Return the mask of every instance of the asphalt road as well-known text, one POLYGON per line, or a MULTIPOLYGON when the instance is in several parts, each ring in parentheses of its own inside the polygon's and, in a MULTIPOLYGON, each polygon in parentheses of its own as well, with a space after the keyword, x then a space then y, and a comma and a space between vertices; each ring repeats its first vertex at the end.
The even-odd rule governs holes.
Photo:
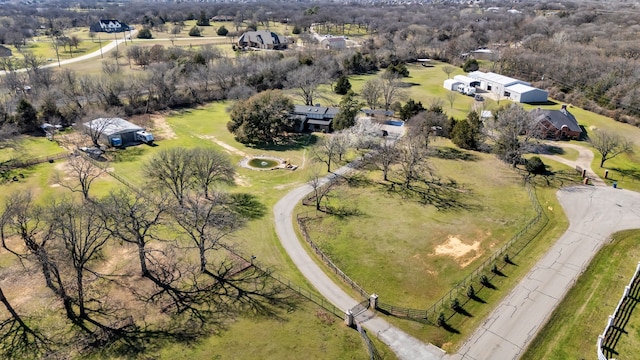
MULTIPOLYGON (((603 244, 607 242, 611 234, 621 230, 637 228, 640 226, 640 194, 626 190, 591 186, 576 186, 562 189, 556 194, 570 222, 569 228, 566 232, 488 317, 456 354, 444 358, 452 360, 516 359, 520 357, 528 344, 546 322, 553 311, 585 269, 603 244)), ((591 357, 595 358, 596 338, 593 338, 593 353, 591 357)))
MULTIPOLYGON (((58 61, 53 61, 49 63, 42 66, 43 68, 60 66, 82 61, 97 57, 110 51, 111 50, 116 48, 116 46, 125 42, 125 40, 121 38, 122 39, 112 41, 94 52, 70 59, 62 60, 58 63, 58 61)), ((17 69, 16 72, 24 72, 27 70, 24 68, 20 69, 17 69)), ((6 74, 5 70, 0 71, 0 77, 6 74)), ((138 30, 133 30, 131 36, 135 36, 138 30)), ((131 42, 130 40, 127 41, 131 42)))

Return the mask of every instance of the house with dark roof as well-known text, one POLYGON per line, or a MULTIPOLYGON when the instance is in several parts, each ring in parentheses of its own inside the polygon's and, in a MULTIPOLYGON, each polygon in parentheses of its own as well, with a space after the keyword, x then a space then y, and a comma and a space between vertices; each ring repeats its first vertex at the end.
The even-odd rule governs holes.
POLYGON ((0 57, 8 57, 12 56, 12 50, 2 45, 0 45, 0 57))
POLYGON ((291 118, 295 120, 294 129, 298 132, 311 131, 332 132, 332 124, 333 120, 339 111, 339 108, 335 107, 310 106, 306 105, 295 105, 291 118))
POLYGON ((260 30, 256 31, 248 31, 242 34, 238 40, 238 45, 243 48, 275 49, 274 50, 286 49, 288 42, 286 37, 278 35, 274 32, 266 30, 260 30))
POLYGON ((106 20, 102 19, 90 26, 90 32, 100 32, 115 33, 129 31, 129 27, 128 25, 117 20, 106 20))
POLYGON ((537 130, 541 132, 541 137, 556 139, 579 139, 582 134, 582 130, 573 114, 572 114, 567 110, 566 105, 563 105, 561 110, 534 109, 530 114, 536 123, 537 130))

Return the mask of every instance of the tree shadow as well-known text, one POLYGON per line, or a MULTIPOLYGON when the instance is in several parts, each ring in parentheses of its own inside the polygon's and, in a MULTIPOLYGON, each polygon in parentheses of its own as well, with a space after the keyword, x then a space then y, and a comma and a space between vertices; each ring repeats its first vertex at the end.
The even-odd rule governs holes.
POLYGON ((501 277, 509 277, 499 269, 495 268, 491 270, 493 274, 494 274, 501 277))
POLYGON ((473 315, 466 310, 461 306, 460 306, 452 310, 456 311, 454 312, 460 314, 467 317, 473 317, 473 315))
POLYGON ((438 158, 451 160, 472 161, 477 161, 478 157, 474 154, 470 152, 465 151, 451 147, 438 147, 433 149, 433 155, 438 158))
POLYGON ((274 143, 267 143, 247 144, 247 146, 255 149, 267 151, 277 151, 275 152, 286 151, 299 150, 304 148, 308 146, 312 146, 318 142, 318 136, 313 133, 294 133, 282 138, 278 141, 274 143))
POLYGON ((349 187, 359 188, 368 187, 372 185, 373 181, 366 176, 360 173, 357 173, 345 178, 347 183, 349 187))
POLYGON ((441 324, 440 325, 445 331, 456 334, 460 334, 460 331, 456 329, 447 323, 445 322, 444 322, 441 324))
POLYGON ((481 298, 476 294, 473 295, 468 297, 472 300, 479 303, 486 304, 487 302, 483 299, 481 298))

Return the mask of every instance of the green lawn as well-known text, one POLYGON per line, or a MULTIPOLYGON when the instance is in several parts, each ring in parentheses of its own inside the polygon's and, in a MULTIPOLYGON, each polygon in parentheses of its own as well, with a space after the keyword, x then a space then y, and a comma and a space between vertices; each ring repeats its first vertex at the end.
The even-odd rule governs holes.
MULTIPOLYGON (((597 338, 603 331, 608 320, 608 316, 612 314, 633 274, 640 258, 640 249, 637 245, 640 238, 640 231, 635 230, 616 233, 612 241, 601 249, 587 269, 551 316, 549 321, 532 342, 527 351, 521 359, 568 359, 595 358, 597 338)), ((633 359, 637 357, 640 346, 640 309, 636 306, 614 350, 619 353, 618 359, 633 359)))

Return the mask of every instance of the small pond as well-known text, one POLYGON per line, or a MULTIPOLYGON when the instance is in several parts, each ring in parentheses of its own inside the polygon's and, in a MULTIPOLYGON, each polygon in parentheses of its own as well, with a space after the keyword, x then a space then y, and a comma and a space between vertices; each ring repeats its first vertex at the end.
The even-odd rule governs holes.
POLYGON ((281 163, 278 161, 273 159, 265 158, 251 158, 247 163, 248 166, 260 169, 268 169, 273 168, 279 165, 281 163))

